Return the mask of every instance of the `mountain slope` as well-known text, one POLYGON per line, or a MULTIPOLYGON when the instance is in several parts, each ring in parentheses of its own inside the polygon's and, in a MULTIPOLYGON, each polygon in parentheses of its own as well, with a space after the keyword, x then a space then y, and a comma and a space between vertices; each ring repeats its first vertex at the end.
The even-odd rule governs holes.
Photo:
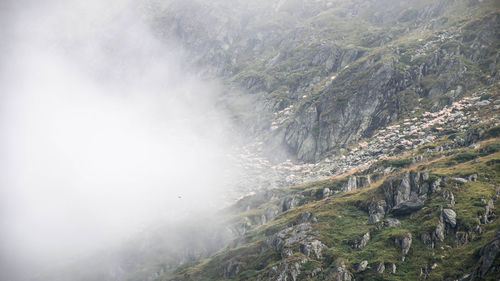
POLYGON ((235 114, 257 135, 263 138, 273 157, 281 159, 291 156, 306 162, 315 162, 364 137, 371 137, 375 130, 412 115, 414 110, 438 110, 461 97, 467 92, 498 81, 499 18, 497 1, 260 1, 250 4, 245 1, 220 1, 209 3, 201 1, 170 1, 158 8, 153 22, 157 31, 165 38, 178 40, 191 54, 191 64, 202 67, 208 77, 223 77, 226 82, 254 95, 254 108, 240 108, 235 114), (284 147, 285 152, 278 154, 276 148, 284 147))
POLYGON ((172 277, 164 276, 156 280, 353 280, 472 280, 496 280, 500 273, 500 252, 498 246, 500 222, 497 217, 500 192, 499 162, 500 152, 499 127, 492 127, 492 123, 484 123, 464 134, 444 134, 432 143, 403 154, 397 159, 377 161, 369 168, 349 176, 278 190, 271 190, 246 197, 228 211, 234 218, 233 227, 244 233, 238 240, 213 256, 198 263, 178 268, 172 277), (470 147, 466 140, 480 131, 470 147))

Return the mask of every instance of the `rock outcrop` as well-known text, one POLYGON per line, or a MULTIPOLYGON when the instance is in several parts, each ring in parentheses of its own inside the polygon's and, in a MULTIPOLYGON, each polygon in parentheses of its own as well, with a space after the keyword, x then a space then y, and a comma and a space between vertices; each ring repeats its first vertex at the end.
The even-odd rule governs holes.
POLYGON ((291 256, 296 252, 300 252, 308 257, 312 257, 318 259, 322 258, 322 252, 325 245, 317 238, 318 234, 312 227, 311 222, 315 222, 315 218, 311 214, 306 212, 301 214, 297 219, 297 224, 285 227, 283 229, 266 240, 266 245, 278 251, 281 255, 281 257, 285 259, 291 256))
POLYGON ((395 245, 401 248, 401 252, 403 256, 403 257, 407 255, 410 249, 412 242, 412 237, 411 233, 408 232, 402 236, 397 236, 393 237, 393 238, 395 245))
POLYGON ((500 260, 500 226, 495 235, 491 241, 480 249, 480 265, 478 271, 478 275, 481 277, 487 274, 489 271, 494 270, 497 272, 500 272, 500 267, 498 264, 495 266, 494 262, 500 260), (492 267, 495 267, 493 270, 492 267))
POLYGON ((334 266, 328 274, 325 280, 332 281, 349 281, 354 280, 352 273, 347 270, 346 266, 344 261, 336 261, 334 266))

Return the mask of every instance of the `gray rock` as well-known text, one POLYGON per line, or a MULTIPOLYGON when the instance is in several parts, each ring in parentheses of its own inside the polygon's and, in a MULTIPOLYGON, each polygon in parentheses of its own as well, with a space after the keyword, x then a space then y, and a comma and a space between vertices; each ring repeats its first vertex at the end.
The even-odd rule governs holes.
POLYGON ((490 223, 490 222, 493 218, 494 203, 493 199, 489 199, 485 207, 485 211, 483 215, 480 218, 481 223, 486 224, 490 223))
POLYGON ((463 178, 457 177, 453 177, 452 180, 454 180, 462 184, 468 183, 468 180, 463 178))
POLYGON ((293 281, 297 280, 297 277, 300 273, 300 265, 298 262, 292 263, 285 261, 284 261, 279 264, 272 267, 267 274, 268 281, 269 280, 284 281, 289 280, 293 280, 293 281))
POLYGON ((383 222, 383 226, 391 227, 400 226, 401 224, 401 223, 398 219, 392 218, 385 218, 383 222))
POLYGON ((322 257, 322 251, 324 247, 324 245, 321 241, 317 240, 312 240, 311 242, 307 241, 299 245, 300 252, 309 257, 312 256, 316 258, 317 259, 321 259, 322 257))
POLYGON ((302 224, 308 222, 310 222, 314 220, 314 222, 316 221, 315 217, 309 212, 303 212, 298 216, 296 220, 296 224, 302 224))
POLYGON ((353 280, 353 275, 347 270, 344 262, 342 261, 337 261, 335 266, 329 273, 326 279, 324 280, 339 281, 349 281, 353 280))
POLYGON ((370 233, 368 232, 366 233, 365 233, 362 237, 360 241, 358 249, 359 248, 363 248, 367 245, 370 240, 370 233))
POLYGON ((355 239, 349 242, 352 248, 358 249, 362 249, 363 248, 367 245, 370 240, 370 233, 368 232, 358 239, 355 239))
POLYGON ((406 201, 399 204, 393 207, 392 212, 396 215, 405 215, 410 214, 421 209, 424 205, 425 203, 422 199, 415 198, 414 200, 410 201, 406 201))
POLYGON ((383 272, 384 274, 385 268, 384 262, 379 262, 376 266, 376 268, 377 272, 382 274, 383 272))
POLYGON ((435 193, 436 192, 440 191, 441 189, 441 179, 439 178, 432 182, 430 189, 431 187, 431 192, 435 193))
POLYGON ((475 105, 476 106, 485 106, 490 104, 491 102, 487 100, 483 100, 483 101, 476 102, 475 105))
POLYGON ((315 268, 311 273, 310 276, 313 277, 317 275, 321 272, 322 272, 323 269, 320 267, 315 268))
MULTIPOLYGON (((282 230, 268 238, 266 242, 267 247, 273 248, 281 253, 282 258, 286 258, 294 254, 294 251, 298 248, 300 252, 307 256, 312 256, 318 259, 322 257, 322 251, 324 247, 323 243, 316 238, 317 234, 314 230, 309 222, 306 222, 288 227, 284 227, 282 230)), ((311 215, 305 215, 303 216, 311 217, 311 215)))
POLYGON ((443 217, 445 222, 451 226, 453 229, 456 225, 456 214, 453 210, 449 209, 444 209, 442 213, 443 213, 443 217))
POLYGON ((365 260, 363 261, 362 262, 358 264, 356 272, 362 272, 366 270, 368 266, 368 261, 365 260))
POLYGON ((449 204, 449 206, 453 207, 455 204, 454 195, 451 190, 446 190, 444 191, 443 192, 442 197, 446 200, 448 200, 449 204))
POLYGON ((429 176, 412 171, 410 172, 405 172, 398 176, 390 177, 384 181, 381 187, 383 191, 389 212, 399 215, 404 215, 409 214, 422 208, 427 197, 428 185, 427 181, 423 179, 429 176))
POLYGON ((478 174, 477 176, 477 174, 471 174, 473 175, 470 175, 466 178, 470 181, 473 182, 477 181, 478 174))
POLYGON ((322 198, 326 198, 330 196, 332 193, 332 191, 328 188, 324 188, 322 192, 322 198))
POLYGON ((495 260, 498 256, 500 252, 500 228, 499 226, 495 235, 491 241, 480 249, 480 263, 479 274, 481 277, 487 274, 490 270, 495 260))
POLYGON ((441 216, 436 227, 434 232, 433 233, 433 237, 434 241, 443 242, 445 237, 445 224, 444 224, 442 216, 441 216))
POLYGON ((404 255, 405 257, 408 253, 410 249, 412 242, 412 237, 411 233, 408 232, 402 236, 397 236, 393 237, 394 242, 397 247, 401 248, 401 250, 403 257, 403 261, 404 259, 404 255))
POLYGON ((369 218, 367 223, 369 224, 373 224, 379 222, 385 216, 387 204, 385 200, 381 200, 374 203, 372 203, 369 207, 369 218))
POLYGON ((282 204, 282 210, 283 212, 294 208, 300 205, 302 200, 304 197, 305 196, 301 195, 293 194, 295 195, 291 195, 283 199, 282 204))

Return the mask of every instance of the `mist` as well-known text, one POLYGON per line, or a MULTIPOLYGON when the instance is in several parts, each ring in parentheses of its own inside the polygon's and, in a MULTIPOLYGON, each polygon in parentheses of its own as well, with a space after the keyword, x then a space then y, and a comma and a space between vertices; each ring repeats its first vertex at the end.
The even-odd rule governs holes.
POLYGON ((147 24, 146 6, 132 1, 31 1, 4 2, 3 17, 0 70, 0 193, 0 269, 2 280, 25 277, 52 264, 92 252, 127 238, 153 222, 178 221, 194 213, 220 209, 235 170, 228 156, 233 138, 228 116, 215 106, 219 90, 217 83, 204 81, 186 71, 183 65, 185 53, 174 43, 167 44, 154 37, 147 24))

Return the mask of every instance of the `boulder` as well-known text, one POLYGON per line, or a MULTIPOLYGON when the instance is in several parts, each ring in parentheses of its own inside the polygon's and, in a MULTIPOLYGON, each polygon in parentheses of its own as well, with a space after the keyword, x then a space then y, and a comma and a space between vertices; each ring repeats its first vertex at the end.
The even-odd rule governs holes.
POLYGON ((378 263, 377 263, 376 267, 376 271, 379 273, 384 273, 385 269, 385 267, 384 262, 380 262, 378 263))
POLYGON ((395 215, 407 215, 419 210, 424 206, 425 202, 418 198, 413 199, 415 200, 407 201, 403 202, 393 207, 392 212, 395 215))
POLYGON ((385 218, 383 222, 383 226, 390 227, 400 226, 401 224, 401 223, 398 219, 392 218, 385 218))
POLYGON ((324 188, 322 192, 322 198, 326 198, 330 196, 332 193, 332 191, 328 188, 324 188))
POLYGON ((369 218, 367 223, 369 224, 373 224, 378 222, 382 219, 384 218, 386 212, 387 204, 385 200, 381 200, 374 203, 370 204, 369 209, 369 218))
POLYGON ((347 270, 344 262, 342 261, 337 261, 325 280, 330 281, 349 281, 353 280, 353 275, 347 270))
POLYGON ((442 213, 445 223, 446 223, 453 228, 455 228, 456 224, 456 213, 451 209, 443 209, 442 213))
POLYGON ((366 232, 361 238, 350 241, 349 243, 351 246, 352 247, 356 249, 361 249, 365 247, 368 243, 370 240, 370 232, 366 232))
POLYGON ((300 205, 305 196, 301 195, 294 194, 286 197, 282 200, 282 204, 281 204, 283 212, 294 208, 300 205))
POLYGON ((362 262, 358 264, 356 272, 362 272, 366 270, 368 266, 368 261, 365 260, 363 261, 362 262))

